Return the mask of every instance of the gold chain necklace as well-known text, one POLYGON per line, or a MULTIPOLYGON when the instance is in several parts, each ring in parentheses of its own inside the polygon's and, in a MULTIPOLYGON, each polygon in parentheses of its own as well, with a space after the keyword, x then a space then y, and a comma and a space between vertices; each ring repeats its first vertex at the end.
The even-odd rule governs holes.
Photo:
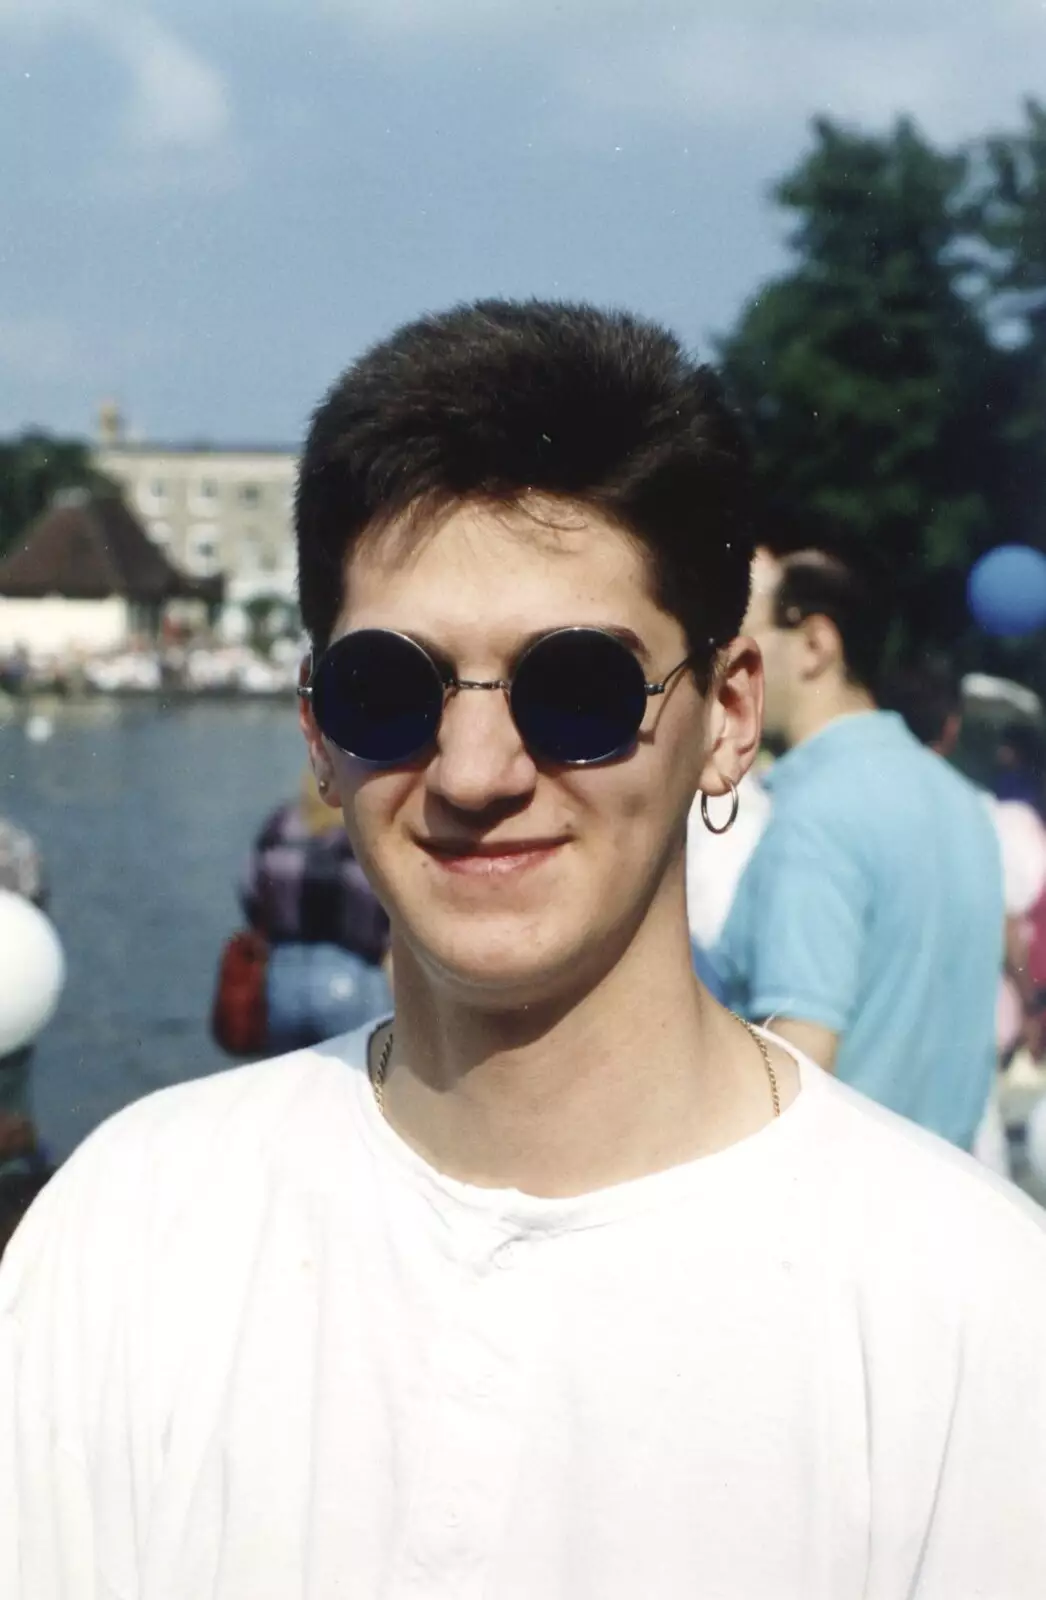
MULTIPOLYGON (((780 1099, 776 1076, 766 1042, 752 1024, 735 1014, 731 1013, 750 1035, 759 1049, 769 1082, 775 1118, 780 1116, 780 1099)), ((374 1095, 379 1110, 384 1117, 384 1084, 393 1044, 394 1033, 391 1026, 370 1076, 374 1095)))

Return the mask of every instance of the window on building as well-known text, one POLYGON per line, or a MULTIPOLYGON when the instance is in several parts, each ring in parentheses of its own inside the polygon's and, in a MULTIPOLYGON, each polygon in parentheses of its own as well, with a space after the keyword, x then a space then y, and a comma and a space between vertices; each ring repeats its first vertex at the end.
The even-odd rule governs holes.
POLYGON ((198 524, 189 530, 187 567, 196 576, 211 576, 220 569, 220 544, 217 527, 213 524, 198 524))
POLYGON ((240 485, 239 494, 240 500, 243 505, 253 507, 259 505, 261 498, 261 490, 259 485, 254 483, 244 483, 240 485))
POLYGON ((135 496, 139 507, 148 517, 167 508, 169 499, 167 480, 160 478, 147 478, 138 481, 135 487, 135 496))
POLYGON ((255 528, 247 528, 241 535, 238 542, 238 551, 239 565, 243 571, 256 571, 260 564, 260 536, 255 528))
POLYGON ((218 497, 218 487, 217 480, 206 478, 199 482, 198 497, 204 501, 215 501, 218 497))

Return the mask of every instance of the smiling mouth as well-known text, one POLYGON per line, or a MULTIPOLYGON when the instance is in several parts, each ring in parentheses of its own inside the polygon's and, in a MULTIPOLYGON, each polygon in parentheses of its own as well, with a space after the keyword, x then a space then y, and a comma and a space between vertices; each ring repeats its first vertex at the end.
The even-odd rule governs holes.
POLYGON ((424 843, 422 848, 443 870, 474 877, 497 877, 518 873, 542 864, 561 848, 565 841, 554 839, 515 842, 493 845, 471 846, 453 841, 424 843))

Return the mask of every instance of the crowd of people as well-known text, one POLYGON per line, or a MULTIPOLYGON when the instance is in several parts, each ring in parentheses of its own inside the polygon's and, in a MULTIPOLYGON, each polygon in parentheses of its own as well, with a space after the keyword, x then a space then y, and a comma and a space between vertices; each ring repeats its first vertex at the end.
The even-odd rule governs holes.
POLYGON ((755 511, 744 433, 712 374, 653 323, 588 307, 488 301, 404 327, 349 368, 316 411, 304 451, 297 507, 301 608, 313 651, 299 691, 309 774, 260 828, 239 895, 244 922, 220 960, 213 1030, 247 1066, 149 1096, 101 1127, 48 1184, 15 1234, 0 1272, 0 1593, 17 1600, 269 1595, 494 1594, 507 1600, 631 1600, 636 1594, 1031 1600, 1046 1582, 1046 1215, 1007 1180, 997 1074, 1018 1046, 1041 1047, 1046 828, 1021 737, 1006 743, 997 794, 980 791, 952 762, 962 706, 954 684, 924 664, 887 676, 892 600, 883 576, 821 529, 781 542, 755 511))

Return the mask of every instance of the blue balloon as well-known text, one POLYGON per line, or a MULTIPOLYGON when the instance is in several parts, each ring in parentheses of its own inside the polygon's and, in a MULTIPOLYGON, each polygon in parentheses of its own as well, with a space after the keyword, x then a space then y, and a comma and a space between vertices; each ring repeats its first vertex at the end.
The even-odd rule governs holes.
POLYGON ((991 635, 1015 637, 1028 634, 1046 625, 1046 555, 1030 546, 1003 545, 992 550, 978 560, 970 572, 967 587, 967 602, 971 614, 982 629, 991 635))

